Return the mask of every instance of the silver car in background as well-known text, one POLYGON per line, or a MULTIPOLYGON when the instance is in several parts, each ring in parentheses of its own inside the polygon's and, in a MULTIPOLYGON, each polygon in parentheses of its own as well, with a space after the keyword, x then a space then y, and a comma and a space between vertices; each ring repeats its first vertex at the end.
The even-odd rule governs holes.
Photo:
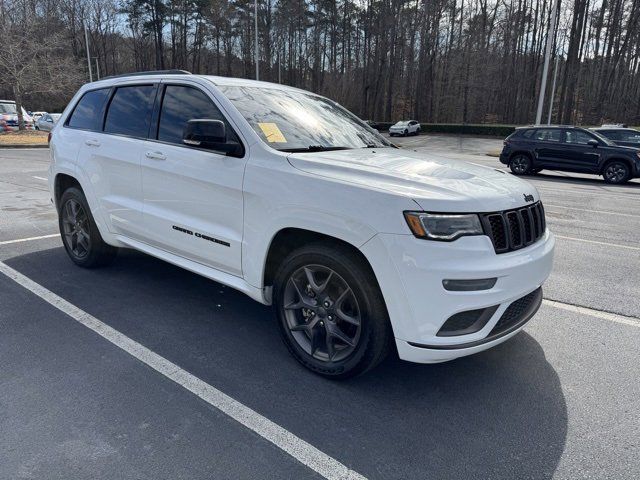
POLYGON ((53 127, 59 119, 61 115, 60 113, 46 113, 39 118, 36 123, 36 129, 43 131, 51 131, 53 127))

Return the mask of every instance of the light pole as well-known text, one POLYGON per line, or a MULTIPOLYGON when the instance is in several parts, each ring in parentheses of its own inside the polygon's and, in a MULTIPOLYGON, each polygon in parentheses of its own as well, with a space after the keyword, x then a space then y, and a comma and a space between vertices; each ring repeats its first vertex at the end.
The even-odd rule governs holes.
POLYGON ((89 78, 91 83, 93 80, 92 70, 91 65, 91 61, 89 49, 89 43, 87 30, 86 23, 84 25, 84 31, 86 47, 87 59, 89 74, 89 78))
POLYGON ((551 120, 554 100, 558 70, 559 56, 560 55, 556 54, 554 73, 551 92, 549 104, 549 108, 547 120, 547 125, 551 125, 551 120))
POLYGON ((552 7, 550 23, 547 38, 544 64, 540 90, 536 118, 536 125, 541 124, 542 113, 549 67, 549 62, 552 46, 554 42, 555 27, 557 14, 557 6, 558 0, 554 0, 552 7))
POLYGON ((255 62, 256 76, 256 80, 259 80, 259 59, 258 28, 258 4, 257 0, 254 0, 254 11, 255 33, 255 62))

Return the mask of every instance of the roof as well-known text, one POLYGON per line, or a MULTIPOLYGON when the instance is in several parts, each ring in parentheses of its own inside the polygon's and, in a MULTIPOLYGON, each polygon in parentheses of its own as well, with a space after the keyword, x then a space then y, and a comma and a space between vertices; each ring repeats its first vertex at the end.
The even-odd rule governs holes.
POLYGON ((217 86, 238 86, 255 87, 288 90, 294 90, 306 93, 313 93, 294 87, 281 84, 242 78, 193 74, 184 70, 157 70, 153 71, 135 72, 105 77, 94 82, 95 84, 117 79, 134 79, 141 77, 148 80, 151 77, 158 77, 162 79, 169 77, 174 78, 200 78, 205 79, 217 86))
POLYGON ((537 124, 533 124, 531 125, 516 127, 516 129, 535 128, 552 128, 550 129, 559 128, 565 128, 572 129, 570 128, 580 129, 584 129, 584 127, 573 125, 557 125, 537 124))

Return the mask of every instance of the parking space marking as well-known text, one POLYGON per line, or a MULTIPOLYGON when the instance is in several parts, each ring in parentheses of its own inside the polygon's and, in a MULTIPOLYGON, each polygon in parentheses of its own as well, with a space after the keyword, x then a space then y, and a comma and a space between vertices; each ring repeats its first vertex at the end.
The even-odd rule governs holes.
POLYGON ((332 480, 345 479, 362 480, 366 478, 354 471, 287 430, 166 359, 116 330, 0 261, 0 272, 51 305, 164 376, 173 381, 268 441, 325 478, 332 480))
POLYGON ((24 238, 4 241, 0 241, 0 246, 31 241, 50 238, 58 237, 61 235, 57 233, 56 234, 52 234, 40 236, 24 238))
POLYGON ((543 299, 543 303, 549 306, 584 315, 595 317, 606 320, 638 328, 640 328, 640 319, 603 311, 556 301, 547 299, 543 299))
POLYGON ((594 244, 609 246, 620 248, 640 251, 640 247, 636 247, 634 246, 611 243, 585 239, 581 238, 572 237, 559 235, 555 235, 556 238, 565 239, 569 240, 594 244))
POLYGON ((33 176, 33 178, 43 181, 48 181, 48 179, 43 177, 37 176, 33 176))
POLYGON ((557 208, 564 209, 575 210, 593 213, 598 213, 602 214, 622 216, 640 218, 640 215, 624 213, 609 211, 596 210, 580 208, 576 207, 565 206, 552 204, 544 203, 545 209, 550 208, 557 208))

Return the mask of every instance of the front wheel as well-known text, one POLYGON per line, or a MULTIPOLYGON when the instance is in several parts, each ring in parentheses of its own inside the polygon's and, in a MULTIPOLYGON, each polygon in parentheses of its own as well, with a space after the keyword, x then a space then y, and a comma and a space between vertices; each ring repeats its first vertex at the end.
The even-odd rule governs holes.
POLYGON ((363 373, 377 365, 387 354, 391 339, 391 333, 386 308, 373 273, 360 259, 344 248, 321 244, 316 244, 303 247, 293 252, 283 261, 274 281, 274 303, 281 335, 290 352, 302 365, 316 373, 331 378, 347 378, 363 373))
POLYGON ((629 180, 631 173, 629 168, 627 164, 623 162, 619 161, 613 161, 605 166, 603 173, 603 177, 606 182, 612 184, 621 184, 625 183, 629 180))
POLYGON ((510 162, 510 168, 512 172, 516 175, 526 175, 531 173, 531 159, 526 155, 522 154, 518 154, 513 157, 510 162))

